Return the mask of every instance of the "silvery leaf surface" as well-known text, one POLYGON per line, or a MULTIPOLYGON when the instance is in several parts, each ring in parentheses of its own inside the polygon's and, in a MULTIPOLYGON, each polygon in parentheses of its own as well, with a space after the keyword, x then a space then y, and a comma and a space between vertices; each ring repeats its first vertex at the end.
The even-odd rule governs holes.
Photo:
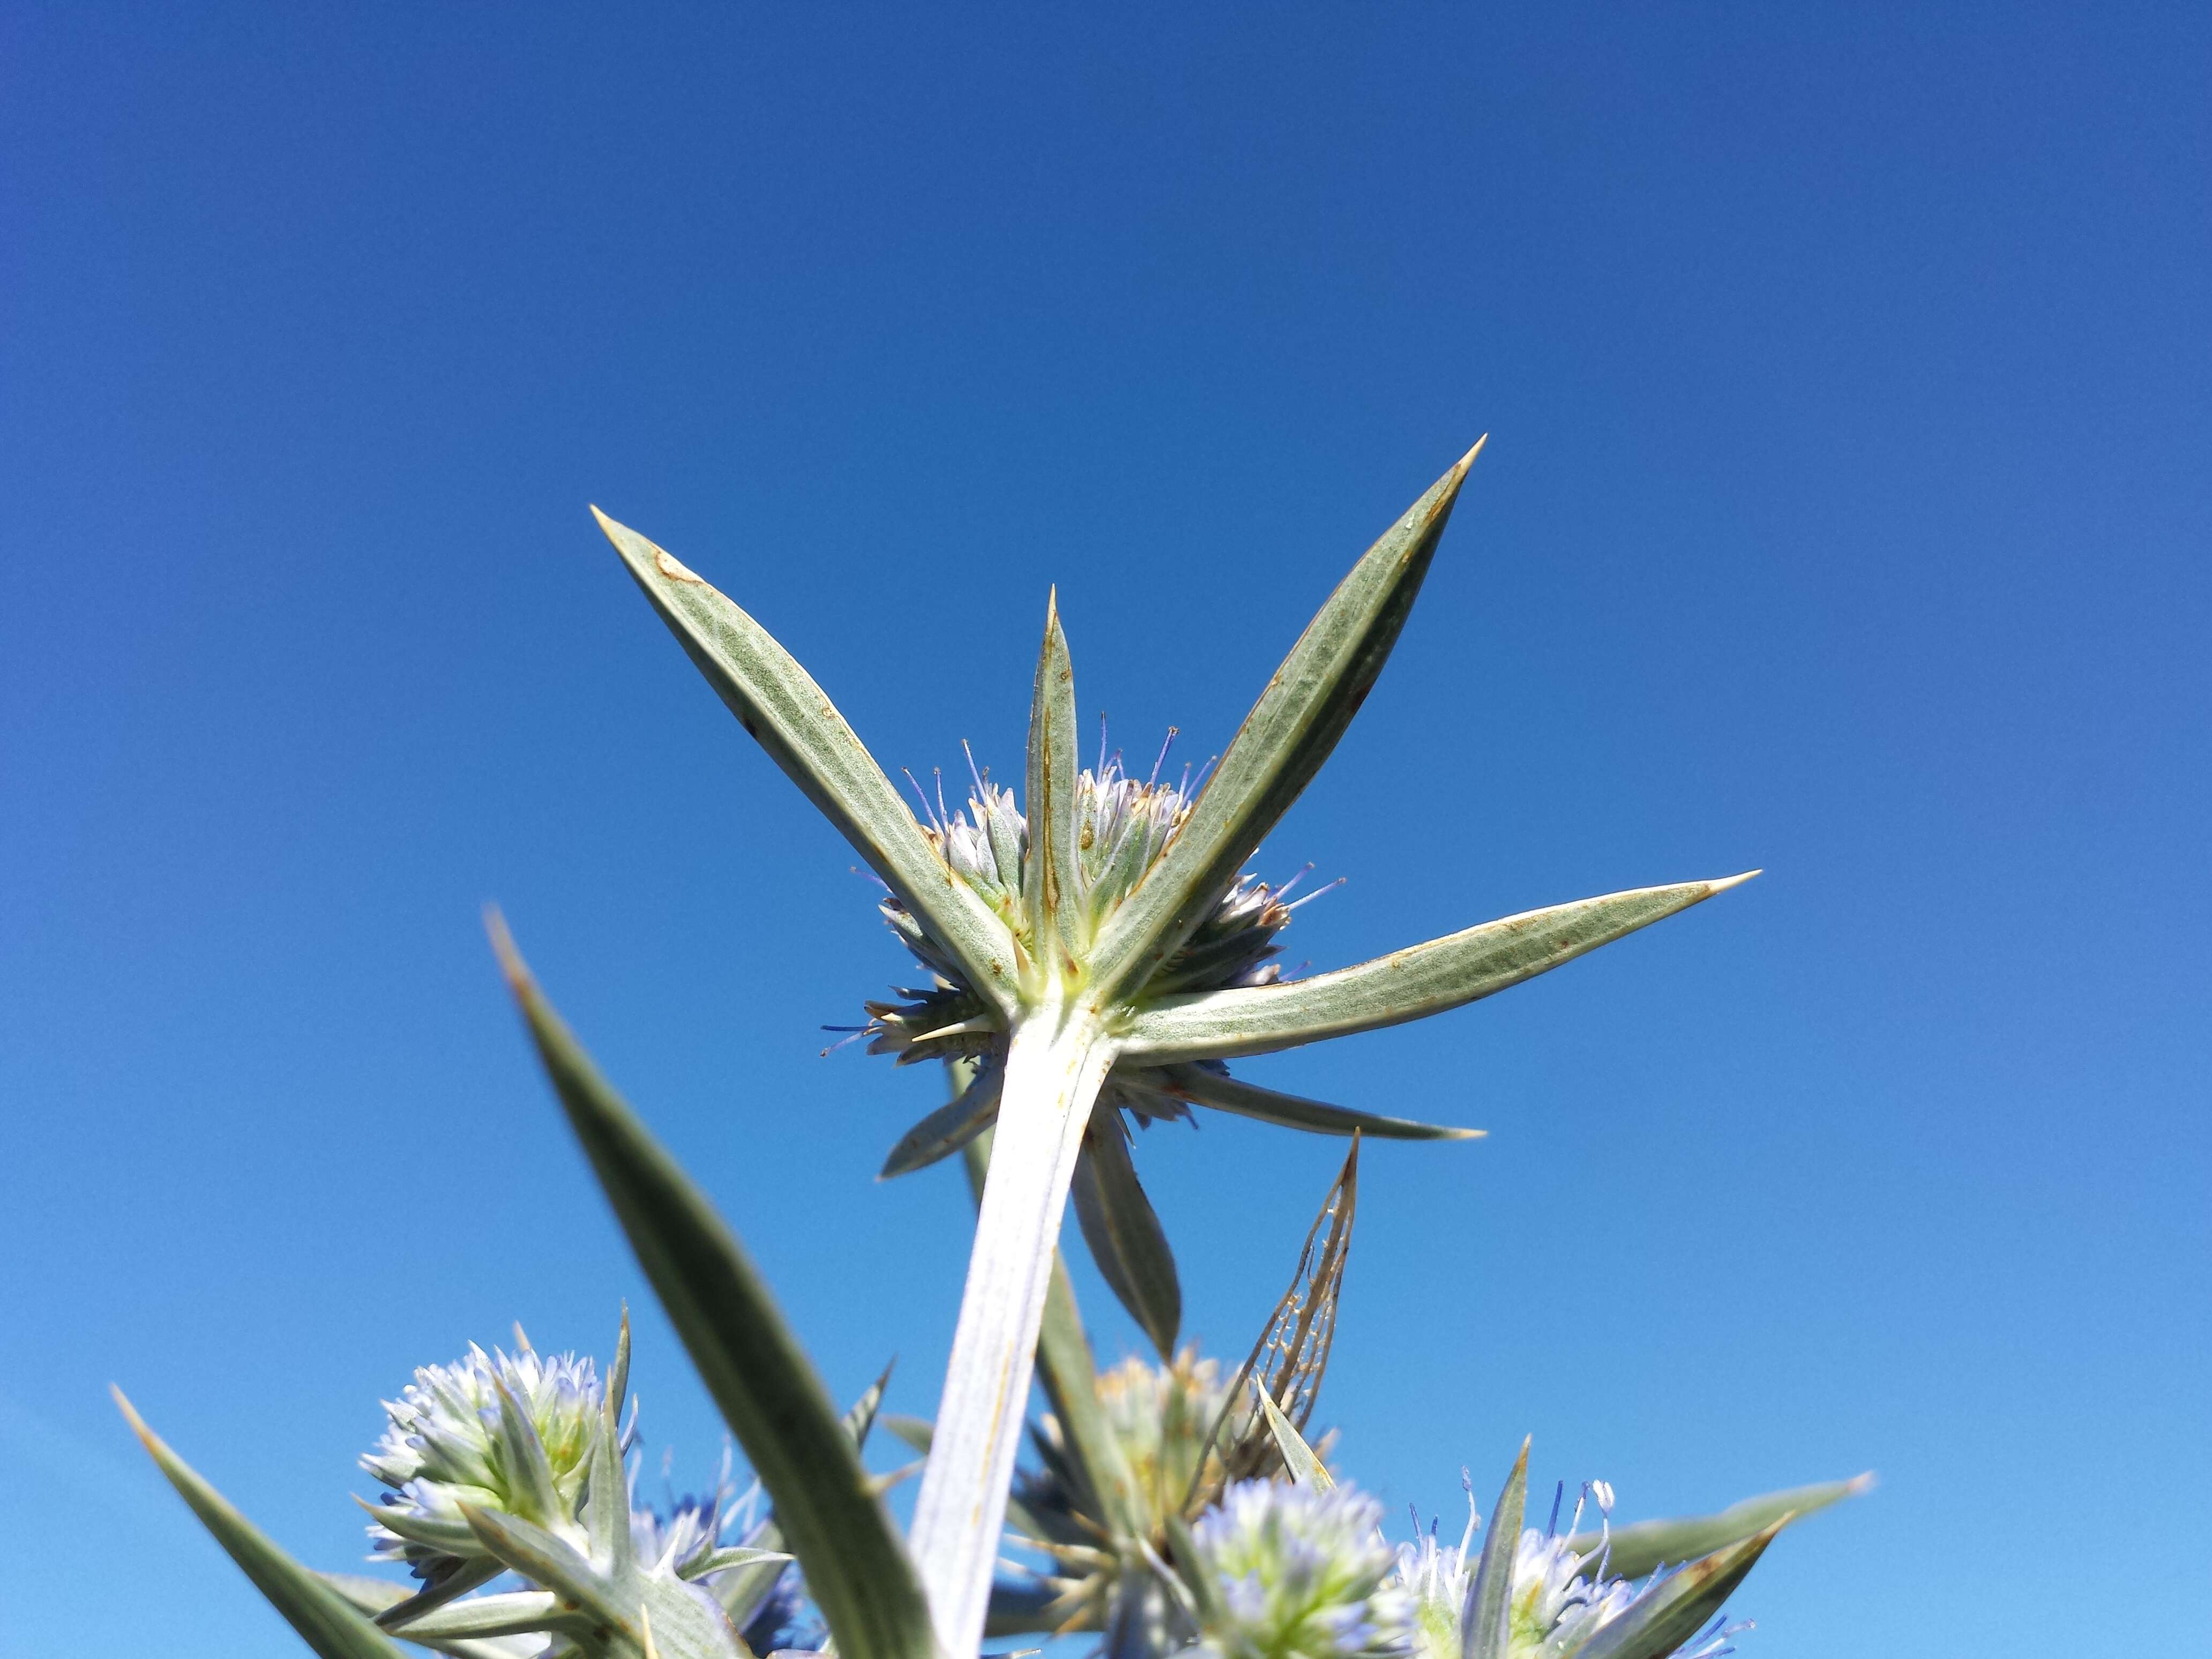
POLYGON ((1285 983, 1166 998, 1139 1012, 1120 1041, 1120 1053, 1141 1066, 1254 1054, 1417 1019, 1494 994, 1701 902, 1748 878, 1755 871, 1738 877, 1628 890, 1532 911, 1478 926, 1360 964, 1285 983))
POLYGON ((1713 1515, 1692 1518, 1653 1519, 1610 1529, 1609 1536, 1593 1531, 1573 1535, 1568 1547, 1585 1557, 1584 1571, 1596 1571, 1601 1545, 1607 1573, 1629 1579, 1642 1577, 1662 1565, 1688 1561, 1753 1535, 1786 1516, 1800 1518, 1870 1488, 1873 1476, 1863 1474, 1850 1480, 1813 1484, 1749 1498, 1713 1515))
POLYGON ((1188 939, 1267 834, 1322 765, 1377 678, 1413 605, 1478 444, 1370 549, 1332 593, 1280 665, 1221 757, 1165 855, 1115 912, 1091 954, 1091 967, 1098 994, 1109 999, 1125 995, 1143 983, 1188 939))
POLYGON ((1750 1537, 1694 1561, 1648 1589, 1628 1610, 1601 1627, 1578 1651, 1576 1659, 1665 1659, 1715 1616, 1790 1517, 1785 1516, 1750 1537))
MULTIPOLYGON (((1174 1063, 1134 1071, 1129 1080, 1214 1109, 1314 1133, 1347 1136, 1357 1133, 1380 1139, 1415 1141, 1482 1138, 1486 1131, 1422 1122, 1337 1106, 1269 1090, 1194 1063, 1174 1063)), ((1117 1080, 1132 1068, 1117 1068, 1117 1080)))
POLYGON ((778 1528, 805 1571, 810 1589, 845 1659, 936 1659, 927 1606, 902 1544, 872 1487, 854 1443, 757 1271, 709 1202, 603 1079, 533 983, 503 927, 494 920, 494 939, 534 1042, 570 1122, 651 1283, 775 1506, 778 1528))
POLYGON ((1267 1394, 1255 1382, 1253 1389, 1256 1401, 1279 1449, 1285 1466, 1294 1483, 1323 1492, 1331 1490, 1335 1483, 1320 1456, 1310 1446, 1267 1394))
POLYGON ((739 1566, 774 1565, 779 1568, 796 1559, 787 1553, 777 1551, 733 1546, 714 1550, 702 1554, 679 1570, 679 1577, 694 1580, 739 1566))
POLYGON ((1015 1003, 1016 961, 1013 940, 1002 921, 951 871, 849 725, 799 663, 752 617, 651 541, 594 509, 594 515, 649 601, 741 724, 809 798, 967 972, 970 983, 1006 1013, 1015 1003))
POLYGON ((487 1507, 463 1504, 462 1512, 485 1547, 517 1574, 553 1590, 601 1624, 622 1629, 627 1626, 633 1610, 614 1597, 611 1587, 593 1564, 568 1541, 533 1523, 487 1507))
POLYGON ((1071 1188, 1079 1226, 1103 1278, 1164 1358, 1171 1358, 1181 1320, 1181 1291, 1174 1258, 1163 1227, 1133 1170, 1126 1133, 1115 1112, 1095 1118, 1071 1188))
POLYGON ((1071 655, 1056 611, 1056 591, 1048 599, 1046 629, 1035 677, 1027 750, 1025 811, 1029 826, 1029 852, 1024 872, 1024 901, 1036 935, 1032 944, 1042 965, 1053 936, 1070 957, 1088 942, 1078 913, 1082 896, 1076 822, 1079 740, 1071 655))
POLYGON ((165 1476, 247 1577, 321 1659, 404 1659, 404 1651, 336 1588, 290 1557, 258 1529, 146 1426, 118 1389, 113 1395, 128 1422, 165 1476))
POLYGON ((522 1634, 554 1628, 560 1617, 560 1598, 550 1591, 530 1590, 470 1598, 427 1613, 419 1619, 406 1622, 395 1633, 413 1643, 522 1634))
POLYGON ((1524 1513, 1528 1443, 1526 1440, 1485 1528, 1483 1547, 1470 1578, 1462 1620, 1462 1659, 1508 1659, 1511 1583, 1524 1513))
MULTIPOLYGON (((436 1638, 410 1635, 409 1641, 461 1659, 538 1659, 544 1644, 534 1637, 512 1638, 436 1638)), ((318 1572, 315 1576, 331 1587, 359 1610, 374 1617, 412 1599, 406 1587, 392 1581, 361 1575, 318 1572)))

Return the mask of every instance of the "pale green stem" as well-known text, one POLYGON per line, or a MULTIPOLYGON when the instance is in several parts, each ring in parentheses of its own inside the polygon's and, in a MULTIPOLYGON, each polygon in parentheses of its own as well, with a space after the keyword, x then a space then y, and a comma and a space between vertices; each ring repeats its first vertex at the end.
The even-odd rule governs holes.
POLYGON ((1057 997, 1021 1015, 1012 1030, 993 1152, 930 1455, 915 1504, 910 1547, 930 1602, 940 1650, 951 1659, 975 1655, 981 1642, 1008 1494, 1023 1426, 1058 1234, 1090 1111, 1114 1056, 1095 1023, 1057 997))

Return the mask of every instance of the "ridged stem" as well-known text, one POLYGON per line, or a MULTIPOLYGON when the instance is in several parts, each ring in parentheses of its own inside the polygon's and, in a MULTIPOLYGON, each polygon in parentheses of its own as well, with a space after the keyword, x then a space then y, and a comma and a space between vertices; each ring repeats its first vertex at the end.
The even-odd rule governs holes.
POLYGON ((981 1643, 1010 1485, 1022 1431, 1056 1243, 1085 1127, 1114 1054, 1094 1023, 1058 999, 1024 1013, 1012 1032, 994 1148, 932 1449, 916 1503, 910 1541, 942 1653, 953 1659, 975 1655, 981 1643))

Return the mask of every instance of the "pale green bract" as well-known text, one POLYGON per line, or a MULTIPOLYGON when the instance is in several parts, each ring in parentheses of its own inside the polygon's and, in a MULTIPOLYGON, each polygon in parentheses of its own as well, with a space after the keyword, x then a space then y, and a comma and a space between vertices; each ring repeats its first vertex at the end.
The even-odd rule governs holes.
POLYGON ((979 1200, 968 1273, 936 1416, 892 1424, 927 1456, 906 1534, 883 1504, 890 1482, 861 1461, 885 1380, 840 1413, 734 1231, 594 1065, 538 987, 495 915, 493 943, 562 1112, 678 1338, 758 1478, 751 1508, 723 1480, 706 1497, 640 1505, 620 1413, 629 1372, 627 1320, 611 1362, 482 1350, 416 1372, 362 1466, 383 1490, 370 1509, 375 1559, 412 1578, 311 1572, 255 1528, 120 1402, 155 1462, 244 1572, 321 1659, 393 1659, 409 1646, 468 1659, 752 1659, 806 1630, 841 1659, 975 1659, 984 1639, 1087 1632, 1107 1659, 1659 1659, 1722 1651, 1723 1603, 1784 1524, 1864 1487, 1864 1479, 1772 1492, 1712 1516, 1563 1533, 1524 1527, 1526 1445, 1480 1538, 1389 1545, 1376 1508, 1304 1438, 1331 1352, 1364 1139, 1453 1140, 1480 1133, 1300 1097, 1231 1074, 1229 1061, 1439 1013, 1491 995, 1721 892, 1744 877, 1642 888, 1521 913, 1352 966, 1286 979, 1277 943, 1297 902, 1246 866, 1334 749, 1382 671, 1415 601, 1479 443, 1374 544, 1324 602, 1202 781, 1133 776, 1104 748, 1084 768, 1073 658, 1054 599, 1048 598, 1018 794, 973 767, 964 802, 925 798, 918 817, 821 688, 763 626, 669 552, 600 514, 629 574, 728 708, 885 884, 884 910, 926 981, 867 1006, 871 1049, 946 1065, 951 1094, 891 1147, 887 1176, 961 1153, 979 1200), (1131 1131, 1203 1109, 1352 1139, 1352 1151, 1247 1361, 1232 1372, 1178 1346, 1182 1295, 1166 1230, 1137 1178, 1131 1131), (1055 1243, 1069 1200, 1102 1275, 1167 1364, 1131 1360, 1100 1376, 1055 1243), (1015 1480, 1033 1373, 1051 1408, 1029 1427, 1034 1465, 1015 1480))

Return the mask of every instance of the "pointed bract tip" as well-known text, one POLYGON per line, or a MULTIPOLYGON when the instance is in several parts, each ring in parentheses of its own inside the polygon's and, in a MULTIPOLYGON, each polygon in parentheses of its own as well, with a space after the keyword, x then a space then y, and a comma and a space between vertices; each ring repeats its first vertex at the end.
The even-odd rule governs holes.
POLYGON ((1875 1471, 1868 1470, 1850 1480, 1846 1484, 1848 1496, 1860 1496, 1875 1488, 1878 1484, 1878 1477, 1875 1471))
POLYGON ((1763 869, 1754 869, 1729 877, 1712 881, 1708 883, 1709 895, 1723 892, 1742 884, 1763 873, 1763 869))
POLYGON ((158 1444, 158 1441, 118 1384, 110 1383, 111 1395, 131 1428, 150 1451, 158 1444))
POLYGON ((1480 453, 1487 441, 1488 434, 1486 433, 1480 437, 1456 465, 1455 471, 1464 474, 1480 453))
POLYGON ((483 913, 484 927, 502 973, 513 992, 519 996, 527 994, 532 988, 532 979, 501 911, 495 903, 486 903, 483 913))
POLYGON ((659 1659, 652 1631, 649 1609, 641 1604, 639 1611, 641 1624, 644 1659, 659 1659))

